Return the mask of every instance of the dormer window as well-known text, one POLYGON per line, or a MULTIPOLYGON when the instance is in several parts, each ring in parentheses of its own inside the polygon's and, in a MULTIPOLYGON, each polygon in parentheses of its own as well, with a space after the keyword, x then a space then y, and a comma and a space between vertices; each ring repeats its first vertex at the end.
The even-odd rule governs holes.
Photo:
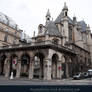
POLYGON ((39 25, 38 30, 39 28, 39 33, 42 33, 43 29, 43 25, 41 25, 43 24, 39 25))
POLYGON ((42 33, 42 26, 40 26, 40 33, 42 33))
POLYGON ((42 26, 39 26, 40 30, 42 29, 42 26))

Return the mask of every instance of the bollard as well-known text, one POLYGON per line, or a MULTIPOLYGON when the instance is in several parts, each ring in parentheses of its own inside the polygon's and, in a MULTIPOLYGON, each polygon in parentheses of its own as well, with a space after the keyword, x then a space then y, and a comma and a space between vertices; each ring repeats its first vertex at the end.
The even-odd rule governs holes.
POLYGON ((11 78, 11 80, 14 79, 13 74, 13 72, 11 72, 10 80, 11 78))

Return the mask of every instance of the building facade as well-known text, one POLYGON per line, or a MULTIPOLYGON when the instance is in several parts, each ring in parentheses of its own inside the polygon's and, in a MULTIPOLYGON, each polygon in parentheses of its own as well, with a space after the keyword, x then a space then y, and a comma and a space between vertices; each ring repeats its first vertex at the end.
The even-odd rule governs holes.
POLYGON ((18 26, 11 18, 4 14, 0 12, 0 46, 5 46, 13 44, 18 44, 21 37, 22 32, 23 31, 19 29, 18 26))
POLYGON ((6 76, 4 77, 8 77, 12 74, 10 73, 13 72, 15 77, 18 78, 22 76, 28 77, 30 79, 36 78, 49 80, 54 79, 58 79, 67 78, 71 77, 78 72, 85 72, 89 69, 92 68, 92 37, 90 27, 83 21, 77 21, 76 17, 72 17, 74 18, 72 20, 68 15, 68 8, 65 3, 64 6, 60 14, 56 19, 55 21, 51 20, 51 16, 49 10, 47 12, 46 17, 46 21, 45 25, 41 24, 38 27, 38 35, 31 38, 31 42, 29 43, 13 45, 11 45, 4 47, 0 47, 0 61, 3 62, 3 66, 2 63, 0 69, 1 74, 3 74, 6 76))

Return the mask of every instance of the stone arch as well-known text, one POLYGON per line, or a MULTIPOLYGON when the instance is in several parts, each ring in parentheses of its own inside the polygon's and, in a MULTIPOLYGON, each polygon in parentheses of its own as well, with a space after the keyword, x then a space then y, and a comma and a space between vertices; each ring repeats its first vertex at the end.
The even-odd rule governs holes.
POLYGON ((23 53, 21 57, 21 69, 20 76, 24 77, 28 77, 29 73, 30 61, 30 55, 27 53, 23 53))
POLYGON ((4 67, 5 61, 7 57, 5 54, 2 54, 0 57, 0 75, 4 75, 5 73, 5 65, 4 67))
POLYGON ((57 76, 58 66, 57 65, 59 58, 58 53, 57 55, 56 53, 52 55, 52 63, 51 76, 53 78, 57 78, 58 74, 57 76))
POLYGON ((36 78, 40 78, 40 79, 44 78, 44 59, 45 57, 43 53, 41 52, 36 52, 34 58, 34 70, 33 77, 36 78))

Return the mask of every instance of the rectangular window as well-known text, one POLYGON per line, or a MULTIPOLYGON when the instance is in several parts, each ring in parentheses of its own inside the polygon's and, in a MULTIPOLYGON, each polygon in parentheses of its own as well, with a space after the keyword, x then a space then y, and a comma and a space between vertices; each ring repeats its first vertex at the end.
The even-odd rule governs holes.
POLYGON ((16 44, 16 38, 14 38, 13 43, 14 44, 16 44))
POLYGON ((8 39, 8 35, 6 34, 5 34, 4 40, 6 43, 8 39))
POLYGON ((69 28, 69 41, 72 41, 72 28, 69 28))

